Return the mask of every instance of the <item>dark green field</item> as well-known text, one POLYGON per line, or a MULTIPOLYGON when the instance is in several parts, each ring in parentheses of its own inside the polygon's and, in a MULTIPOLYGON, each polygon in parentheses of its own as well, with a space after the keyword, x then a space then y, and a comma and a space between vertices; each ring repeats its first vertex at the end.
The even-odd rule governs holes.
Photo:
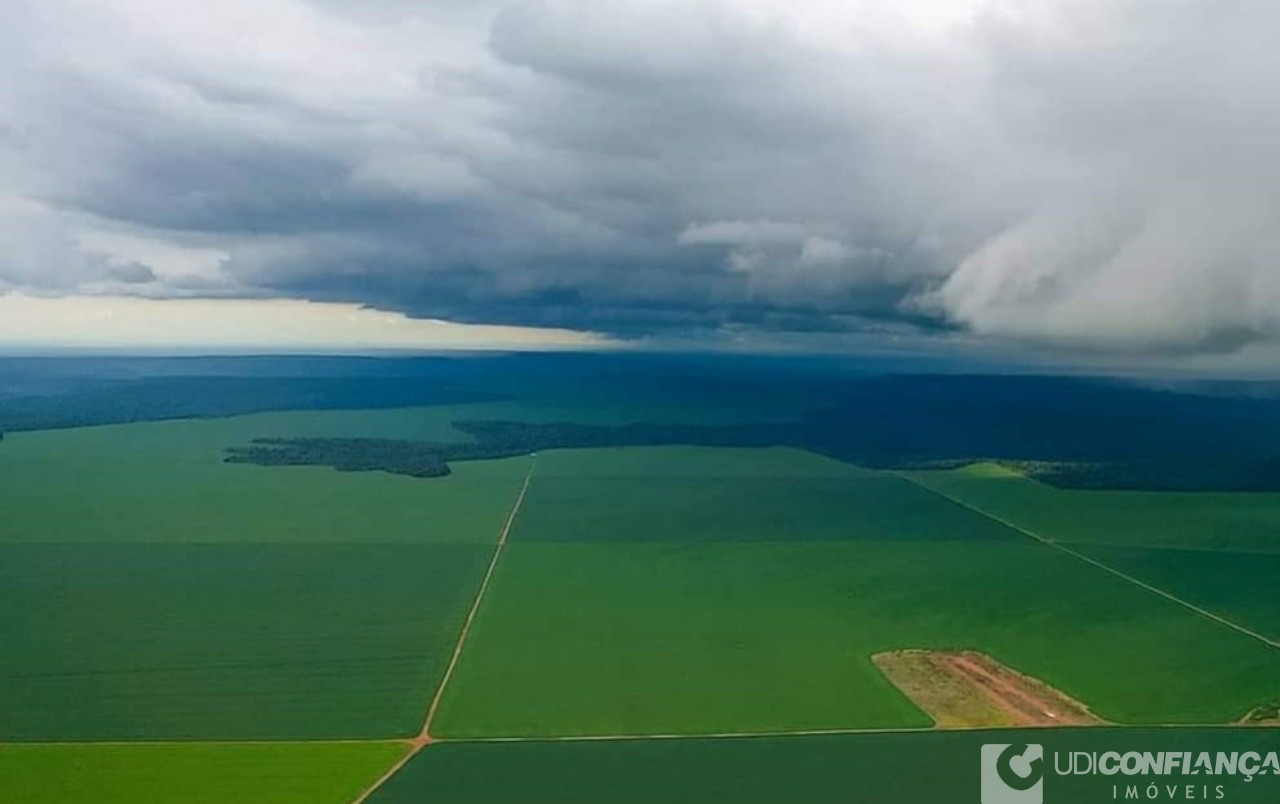
MULTIPOLYGON (((838 804, 944 804, 979 801, 980 746, 984 743, 1034 742, 1044 744, 1046 763, 1056 751, 1274 751, 1275 735, 1264 730, 1042 729, 1038 730, 955 733, 878 734, 774 738, 496 744, 441 744, 421 753, 371 799, 371 804, 418 804, 423 801, 456 804, 704 804, 708 802, 838 804)), ((1125 785, 1139 782, 1143 792, 1156 777, 1052 776, 1044 780, 1045 801, 1054 804, 1093 804, 1113 800, 1112 784, 1121 786, 1116 800, 1123 800, 1125 785)), ((1224 800, 1247 804, 1273 802, 1278 781, 1270 776, 1244 781, 1242 777, 1174 776, 1158 778, 1163 793, 1171 783, 1186 801, 1186 783, 1195 785, 1196 800, 1215 800, 1214 784, 1223 783, 1224 800)))
POLYGON ((1142 723, 1229 722, 1280 694, 1280 653, 892 475, 865 472, 799 453, 767 450, 633 449, 542 454, 531 489, 441 711, 436 733, 445 736, 681 734, 925 726, 930 722, 879 675, 868 658, 879 651, 909 647, 979 649, 1084 701, 1105 719, 1142 723), (809 492, 773 497, 770 486, 784 487, 809 471, 809 492), (615 494, 597 494, 603 483, 614 483, 615 494))
POLYGON ((544 452, 514 537, 522 543, 547 542, 806 542, 870 539, 962 541, 1009 537, 982 517, 974 517, 891 474, 870 471, 794 449, 724 449, 689 447, 655 447, 544 452))

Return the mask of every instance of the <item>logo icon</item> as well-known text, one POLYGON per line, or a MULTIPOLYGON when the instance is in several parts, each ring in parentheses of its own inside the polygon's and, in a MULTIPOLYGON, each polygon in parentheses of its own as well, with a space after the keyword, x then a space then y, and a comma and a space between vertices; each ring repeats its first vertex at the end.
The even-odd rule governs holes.
POLYGON ((981 804, 1043 804, 1044 754, 1043 747, 1038 744, 984 744, 981 749, 981 804))

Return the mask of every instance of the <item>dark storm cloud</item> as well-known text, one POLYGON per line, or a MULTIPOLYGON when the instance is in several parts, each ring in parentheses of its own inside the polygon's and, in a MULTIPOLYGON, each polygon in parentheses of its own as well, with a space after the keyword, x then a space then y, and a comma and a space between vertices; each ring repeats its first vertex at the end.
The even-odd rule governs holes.
POLYGON ((144 264, 133 262, 127 264, 108 266, 106 270, 107 278, 130 284, 143 284, 154 282, 157 278, 155 272, 144 264))
POLYGON ((1031 0, 1020 4, 789 0, 448 2, 231 0, 199 9, 152 0, 19 2, 4 10, 0 122, 0 288, 160 294, 274 295, 361 302, 420 315, 474 322, 568 325, 633 335, 727 331, 972 333, 990 340, 1115 352, 1221 352, 1272 341, 1280 334, 1280 94, 1275 93, 1280 57, 1270 41, 1280 9, 1265 0, 1031 0))

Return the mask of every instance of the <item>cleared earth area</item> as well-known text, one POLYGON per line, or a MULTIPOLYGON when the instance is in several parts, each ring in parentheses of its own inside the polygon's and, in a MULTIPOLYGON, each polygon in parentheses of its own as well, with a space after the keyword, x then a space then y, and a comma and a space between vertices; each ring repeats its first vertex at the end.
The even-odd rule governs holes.
POLYGON ((878 654, 872 658, 877 667, 905 694, 931 717, 939 728, 976 728, 980 727, 1097 725, 1103 723, 1088 711, 1087 707, 1039 681, 1002 665, 984 654, 971 651, 904 650, 878 654))

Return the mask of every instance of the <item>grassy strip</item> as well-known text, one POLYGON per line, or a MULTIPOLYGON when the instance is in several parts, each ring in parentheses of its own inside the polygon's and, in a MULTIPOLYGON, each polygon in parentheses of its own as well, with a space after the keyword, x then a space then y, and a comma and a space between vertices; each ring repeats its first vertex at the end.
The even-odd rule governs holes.
POLYGON ((350 801, 361 789, 408 750, 407 744, 395 742, 317 742, 309 743, 157 743, 123 744, 0 744, 0 799, 10 804, 132 804, 147 801, 193 804, 339 804, 350 801))

